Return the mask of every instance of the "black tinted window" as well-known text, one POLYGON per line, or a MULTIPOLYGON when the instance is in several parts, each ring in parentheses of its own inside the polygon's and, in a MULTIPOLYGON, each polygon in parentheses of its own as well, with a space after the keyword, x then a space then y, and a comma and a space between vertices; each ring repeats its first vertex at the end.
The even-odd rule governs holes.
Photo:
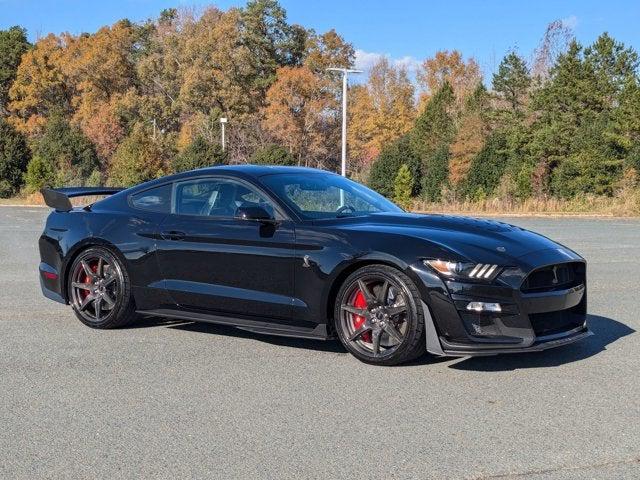
POLYGON ((274 215, 274 209, 270 202, 261 194, 245 184, 228 179, 220 178, 210 178, 184 182, 177 184, 176 191, 175 214, 209 216, 233 218, 238 207, 258 206, 264 208, 269 214, 274 215))
POLYGON ((170 213, 171 209, 171 204, 172 184, 167 184, 154 188, 153 188, 131 196, 131 203, 133 207, 140 209, 164 213, 170 213))

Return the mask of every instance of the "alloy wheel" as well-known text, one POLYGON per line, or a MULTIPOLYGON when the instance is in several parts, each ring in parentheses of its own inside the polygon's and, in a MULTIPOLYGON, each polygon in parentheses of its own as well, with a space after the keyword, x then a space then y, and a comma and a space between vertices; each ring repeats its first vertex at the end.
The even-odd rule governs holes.
POLYGON ((352 343, 357 350, 366 355, 375 358, 388 356, 397 350, 404 340, 408 328, 407 317, 410 313, 407 298, 407 294, 402 286, 385 277, 369 275, 359 278, 352 283, 346 291, 341 304, 341 326, 348 341, 352 343))
POLYGON ((122 274, 117 263, 107 256, 97 251, 82 257, 75 264, 72 273, 70 288, 71 292, 71 300, 74 308, 83 318, 92 323, 100 323, 110 314, 115 307, 122 291, 122 274))

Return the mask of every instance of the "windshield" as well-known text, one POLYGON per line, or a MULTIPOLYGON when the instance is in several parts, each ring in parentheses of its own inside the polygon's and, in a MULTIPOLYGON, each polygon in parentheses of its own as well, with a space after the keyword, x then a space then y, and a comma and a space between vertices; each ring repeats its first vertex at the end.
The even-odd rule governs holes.
POLYGON ((382 212, 403 212, 400 208, 379 194, 357 183, 340 176, 328 173, 305 173, 301 174, 278 174, 266 175, 260 178, 274 193, 286 203, 304 219, 322 219, 364 215, 382 212))

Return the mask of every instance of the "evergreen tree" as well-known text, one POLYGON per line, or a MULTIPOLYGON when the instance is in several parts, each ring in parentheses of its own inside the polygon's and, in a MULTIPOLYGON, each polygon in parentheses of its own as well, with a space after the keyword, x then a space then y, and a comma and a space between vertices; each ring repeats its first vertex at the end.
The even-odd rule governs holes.
POLYGON ((504 134, 500 133, 494 133, 487 139, 486 143, 480 152, 476 155, 472 161, 469 173, 464 185, 464 190, 467 196, 473 199, 481 198, 492 194, 498 185, 505 171, 507 164, 507 144, 504 134))
MULTIPOLYGON (((393 198, 395 193, 393 182, 397 175, 399 170, 403 164, 406 164, 413 179, 419 179, 420 175, 420 160, 413 150, 411 139, 407 134, 394 142, 384 147, 381 153, 373 163, 371 169, 368 184, 370 187, 388 198, 393 198)), ((419 182, 413 181, 412 194, 418 194, 417 189, 419 186, 419 182)))
POLYGON ((34 149, 34 155, 52 168, 55 173, 55 186, 72 185, 83 185, 99 165, 98 157, 92 144, 77 127, 73 127, 60 115, 54 114, 47 123, 44 134, 37 142, 34 149))
POLYGON ((250 158, 248 163, 260 165, 273 165, 292 166, 296 165, 295 159, 287 149, 276 144, 270 144, 260 149, 256 150, 250 158))
POLYGON ((15 26, 7 30, 0 30, 0 113, 6 112, 6 108, 9 98, 9 90, 16 76, 16 72, 21 61, 22 55, 30 48, 30 44, 27 40, 26 29, 15 26))
POLYGON ((30 157, 30 152, 24 137, 18 132, 7 122, 0 117, 0 197, 8 197, 16 193, 23 182, 23 175, 26 170, 30 157))
POLYGON ((449 146, 455 134, 455 126, 452 112, 455 101, 455 96, 450 84, 445 81, 442 87, 430 98, 423 111, 417 118, 415 127, 411 133, 411 142, 412 148, 421 162, 422 187, 421 191, 423 196, 430 201, 439 201, 442 188, 447 183, 448 173, 449 146))
POLYGON ((510 52, 501 62, 496 73, 493 76, 493 89, 496 93, 508 106, 508 108, 512 114, 522 114, 531 84, 531 78, 525 61, 514 52, 510 52))
POLYGON ((411 204, 411 199, 414 181, 409 168, 406 164, 402 164, 395 178, 394 185, 394 196, 393 198, 394 202, 404 209, 408 209, 411 204))
POLYGON ((227 163, 227 153, 223 151, 220 145, 216 143, 214 144, 208 142, 201 136, 197 136, 181 153, 174 157, 172 164, 174 172, 179 172, 223 164, 227 163))

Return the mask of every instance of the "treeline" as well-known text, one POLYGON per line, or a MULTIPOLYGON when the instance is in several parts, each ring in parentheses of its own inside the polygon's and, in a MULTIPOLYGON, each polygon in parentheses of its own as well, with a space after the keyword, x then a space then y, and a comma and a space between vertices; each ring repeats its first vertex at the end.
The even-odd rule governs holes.
POLYGON ((490 196, 515 200, 550 197, 570 199, 585 195, 609 196, 636 193, 640 168, 640 90, 637 53, 604 33, 588 48, 569 38, 555 56, 551 56, 551 44, 562 25, 556 22, 550 26, 532 72, 523 58, 514 52, 507 53, 493 76, 489 91, 477 77, 475 62, 465 63, 451 55, 442 55, 434 73, 433 93, 405 134, 393 142, 385 144, 371 167, 370 186, 405 204, 410 194, 429 202, 485 199, 490 196))
MULTIPOLYGON (((329 67, 352 67, 355 61, 354 48, 333 30, 322 34, 287 21, 286 14, 276 0, 252 0, 244 7, 222 11, 212 6, 200 12, 168 9, 157 18, 137 25, 125 19, 92 34, 47 36, 29 45, 25 31, 17 26, 0 33, 0 197, 33 192, 46 185, 129 185, 176 171, 223 163, 268 163, 311 166, 337 170, 340 154, 340 79, 325 70, 329 67), (221 147, 220 117, 228 118, 225 151, 221 147)), ((604 34, 588 47, 580 46, 560 21, 552 23, 529 63, 515 51, 507 53, 490 82, 484 82, 477 62, 454 51, 442 51, 424 61, 414 80, 403 67, 381 57, 364 82, 351 87, 349 96, 349 174, 406 206, 416 197, 426 201, 502 198, 555 197, 570 198, 586 194, 611 196, 637 189, 640 166, 640 89, 637 53, 604 34)))
POLYGON ((333 30, 321 34, 287 22, 286 14, 276 0, 252 0, 244 7, 222 11, 212 6, 201 11, 167 9, 158 18, 137 25, 125 19, 89 35, 50 34, 30 45, 24 30, 18 26, 0 33, 0 196, 12 196, 22 189, 31 193, 46 185, 86 185, 99 184, 130 185, 172 172, 228 162, 299 164, 335 169, 339 151, 339 79, 324 72, 328 66, 353 66, 355 50, 333 30), (228 117, 226 151, 222 150, 219 118, 228 117))

